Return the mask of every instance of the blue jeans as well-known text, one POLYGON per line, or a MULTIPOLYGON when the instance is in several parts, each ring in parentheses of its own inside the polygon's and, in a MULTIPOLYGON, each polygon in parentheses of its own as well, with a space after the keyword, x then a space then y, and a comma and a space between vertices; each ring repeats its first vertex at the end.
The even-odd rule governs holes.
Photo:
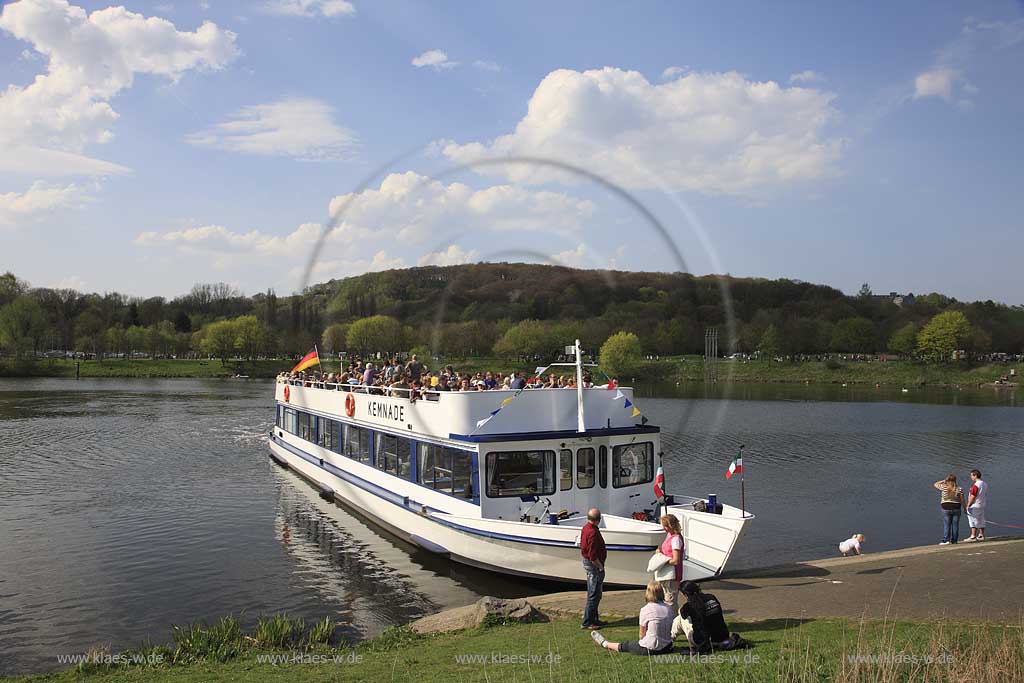
POLYGON ((960 519, 961 517, 961 508, 950 510, 943 509, 943 542, 949 542, 954 544, 958 543, 960 519))
POLYGON ((602 596, 605 573, 603 569, 599 570, 595 564, 589 560, 583 558, 583 564, 586 572, 587 580, 587 597, 582 622, 582 626, 587 626, 596 625, 598 621, 598 610, 600 601, 602 596))

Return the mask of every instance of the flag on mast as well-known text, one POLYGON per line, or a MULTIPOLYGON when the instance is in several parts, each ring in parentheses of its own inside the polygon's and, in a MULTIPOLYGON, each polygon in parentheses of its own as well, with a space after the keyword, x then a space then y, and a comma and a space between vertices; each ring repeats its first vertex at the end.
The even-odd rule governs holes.
POLYGON ((653 487, 656 498, 660 499, 664 497, 664 488, 665 480, 663 466, 659 465, 653 487))
POLYGON ((730 479, 733 474, 740 473, 742 474, 743 470, 742 459, 742 451, 739 451, 733 459, 726 473, 726 480, 730 479))
POLYGON ((301 359, 297 365, 291 370, 292 373, 296 373, 304 370, 314 365, 319 365, 320 362, 316 348, 301 359))

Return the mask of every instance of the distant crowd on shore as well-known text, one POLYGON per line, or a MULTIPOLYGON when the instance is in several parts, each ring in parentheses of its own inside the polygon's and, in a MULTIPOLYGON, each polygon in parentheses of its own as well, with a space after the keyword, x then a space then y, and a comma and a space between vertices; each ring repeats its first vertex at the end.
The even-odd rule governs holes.
MULTIPOLYGON (((556 388, 575 389, 577 384, 575 375, 541 374, 527 378, 523 372, 480 371, 473 373, 455 371, 454 366, 448 365, 433 371, 414 354, 404 364, 399 356, 385 357, 379 361, 351 358, 344 369, 337 372, 318 371, 293 373, 284 371, 278 375, 278 381, 300 386, 331 389, 347 389, 363 393, 407 397, 413 400, 424 398, 436 400, 439 392, 457 392, 499 390, 518 390, 530 388, 556 388)), ((583 388, 595 387, 588 371, 583 374, 583 388)))

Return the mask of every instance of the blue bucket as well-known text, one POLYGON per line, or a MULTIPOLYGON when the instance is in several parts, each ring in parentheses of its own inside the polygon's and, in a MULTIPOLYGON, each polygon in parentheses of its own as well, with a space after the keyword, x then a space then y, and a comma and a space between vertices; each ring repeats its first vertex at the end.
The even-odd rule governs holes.
POLYGON ((714 511, 717 506, 717 494, 712 493, 708 495, 708 511, 714 511))
POLYGON ((556 513, 552 513, 548 512, 548 525, 558 525, 558 516, 556 513))

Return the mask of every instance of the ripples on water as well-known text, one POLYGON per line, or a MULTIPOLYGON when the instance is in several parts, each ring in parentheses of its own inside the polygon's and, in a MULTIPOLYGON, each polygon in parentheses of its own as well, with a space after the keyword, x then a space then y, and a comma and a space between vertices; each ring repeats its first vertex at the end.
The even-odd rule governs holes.
MULTIPOLYGON (((374 635, 387 627, 448 607, 472 602, 479 594, 526 595, 543 587, 456 565, 380 533, 339 506, 322 501, 312 487, 267 459, 265 441, 273 412, 272 390, 267 382, 0 380, 0 673, 56 669, 56 655, 82 652, 93 646, 131 647, 145 638, 168 642, 171 625, 235 614, 249 628, 260 614, 283 612, 313 620, 329 614, 341 623, 340 636, 350 640, 374 635)), ((869 551, 936 541, 940 526, 932 483, 952 470, 964 477, 972 466, 981 468, 992 486, 990 518, 1021 522, 1024 512, 1016 495, 1024 481, 1016 462, 1024 445, 1024 412, 1012 408, 844 402, 685 399, 641 399, 640 406, 653 423, 661 425, 669 490, 696 495, 714 492, 728 502, 739 503, 739 482, 723 478, 736 445, 746 443, 747 506, 759 515, 730 566, 754 566, 834 554, 835 543, 856 531, 867 534, 869 551)), ((800 394, 787 387, 786 398, 800 394)))

